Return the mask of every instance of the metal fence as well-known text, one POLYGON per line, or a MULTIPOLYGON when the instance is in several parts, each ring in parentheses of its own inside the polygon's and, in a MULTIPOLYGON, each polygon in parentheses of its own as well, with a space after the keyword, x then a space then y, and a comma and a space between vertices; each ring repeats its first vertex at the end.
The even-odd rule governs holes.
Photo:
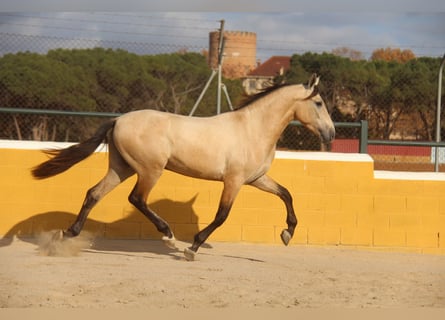
MULTIPOLYGON (((369 153, 374 160, 376 170, 411 171, 435 171, 435 161, 438 161, 437 166, 439 171, 445 172, 445 142, 378 140, 368 139, 368 121, 359 122, 334 122, 336 129, 351 138, 345 139, 335 139, 332 145, 332 152, 355 153, 369 153), (435 157, 435 152, 439 152, 439 157, 435 157)), ((121 115, 120 113, 102 112, 85 112, 6 108, 0 108, 0 133, 8 132, 9 136, 0 136, 0 139, 15 140, 33 140, 75 142, 82 140, 78 132, 82 132, 82 137, 87 137, 94 132, 99 124, 107 119, 121 115)), ((305 128, 297 121, 292 121, 279 139, 277 147, 281 150, 300 151, 310 151, 320 150, 320 144, 319 139, 305 128)))
MULTIPOLYGON (((347 110, 352 109, 351 114, 361 108, 362 117, 369 118, 369 123, 365 121, 358 122, 354 119, 345 119, 334 115, 337 137, 332 146, 333 152, 367 152, 374 158, 376 169, 412 171, 433 171, 435 160, 441 172, 445 170, 440 164, 445 163, 445 152, 443 148, 445 144, 428 141, 432 136, 434 119, 434 107, 435 97, 430 95, 427 103, 433 105, 428 114, 420 115, 426 124, 421 128, 409 127, 412 118, 406 117, 399 122, 408 123, 406 131, 400 130, 399 140, 378 140, 373 138, 380 136, 376 130, 382 127, 381 119, 384 115, 381 110, 368 110, 360 107, 366 104, 362 102, 351 105, 352 99, 339 99, 335 96, 341 88, 327 88, 331 91, 326 98, 331 107, 335 105, 340 109, 347 110), (419 138, 423 141, 415 141, 419 138)), ((21 88, 24 93, 20 98, 15 96, 0 96, 0 139, 19 140, 80 141, 90 136, 105 118, 119 115, 119 105, 124 102, 112 100, 119 95, 124 95, 119 88, 110 83, 108 88, 106 73, 102 85, 98 90, 105 91, 105 101, 92 101, 111 108, 96 108, 97 112, 68 111, 54 103, 54 110, 40 110, 46 106, 41 102, 52 90, 51 86, 41 93, 42 97, 34 96, 26 100, 26 87, 21 88)), ((0 57, 10 54, 29 51, 45 54, 50 50, 64 48, 69 49, 104 48, 124 50, 139 55, 151 55, 180 52, 201 52, 207 49, 199 45, 188 44, 174 45, 170 44, 82 39, 69 39, 54 37, 0 33, 0 57)), ((302 126, 295 122, 287 127, 278 141, 278 148, 284 150, 320 150, 319 139, 302 126)), ((134 98, 133 104, 139 103, 138 108, 146 108, 139 102, 145 98, 136 91, 125 93, 127 97, 134 98)), ((76 99, 80 94, 77 88, 69 93, 76 99)), ((381 100, 378 104, 383 106, 391 102, 381 100)), ((400 87, 409 87, 409 83, 401 82, 400 87)), ((80 89, 88 91, 88 83, 80 89)), ((198 97, 199 91, 195 90, 194 95, 198 97)), ((0 93, 3 88, 0 81, 0 93)), ((135 91, 139 83, 135 82, 135 91)), ((360 118, 356 113, 355 118, 360 118)))

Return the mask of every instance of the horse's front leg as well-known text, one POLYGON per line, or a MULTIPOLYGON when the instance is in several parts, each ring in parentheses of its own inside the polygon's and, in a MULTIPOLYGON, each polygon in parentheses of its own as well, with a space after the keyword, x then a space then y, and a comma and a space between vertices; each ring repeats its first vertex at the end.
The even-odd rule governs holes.
POLYGON ((288 245, 294 234, 295 229, 297 225, 297 219, 294 211, 293 204, 293 200, 291 195, 287 189, 276 182, 271 178, 266 175, 264 175, 259 178, 251 183, 250 185, 254 186, 261 190, 274 194, 278 196, 282 199, 285 204, 287 212, 287 217, 286 221, 289 228, 282 230, 281 236, 282 242, 286 245, 288 245))
POLYGON ((231 209, 233 203, 242 185, 242 182, 230 181, 225 181, 224 186, 219 205, 215 218, 208 226, 196 234, 194 238, 194 241, 191 247, 185 249, 184 252, 185 258, 190 261, 194 260, 196 253, 200 247, 214 231, 224 223, 228 216, 231 209))

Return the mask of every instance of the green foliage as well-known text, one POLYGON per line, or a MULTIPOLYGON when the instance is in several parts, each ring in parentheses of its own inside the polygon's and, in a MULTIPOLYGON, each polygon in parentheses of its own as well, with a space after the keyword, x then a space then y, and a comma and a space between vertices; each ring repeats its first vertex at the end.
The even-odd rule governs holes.
MULTIPOLYGON (((180 53, 153 55, 138 55, 122 50, 95 48, 70 50, 60 49, 50 51, 45 55, 26 52, 6 55, 0 58, 0 105, 5 107, 51 109, 81 111, 117 112, 122 113, 140 109, 153 109, 175 113, 188 114, 202 90, 211 73, 204 56, 197 53, 180 53)), ((50 129, 46 119, 42 118, 40 123, 33 125, 27 116, 19 116, 15 118, 16 126, 21 127, 19 136, 25 136, 32 139, 39 139, 49 134, 36 134, 41 128, 54 131, 58 138, 64 140, 73 135, 80 139, 89 135, 93 124, 86 120, 75 124, 67 120, 63 124, 59 121, 56 128, 50 129), (23 132, 28 125, 28 132, 23 132)), ((210 115, 215 113, 216 97, 216 83, 207 92, 198 110, 196 115, 210 115)), ((225 81, 231 95, 239 93, 241 86, 239 81, 225 81)))
MULTIPOLYGON (((140 109, 153 109, 186 115, 190 112, 211 74, 205 58, 202 54, 181 52, 169 54, 149 55, 138 55, 122 50, 95 48, 93 49, 53 50, 44 55, 26 52, 0 56, 0 105, 4 107, 50 109, 82 111, 116 112, 123 113, 140 109)), ((437 58, 417 58, 404 63, 383 60, 357 61, 327 53, 306 53, 292 56, 290 68, 283 77, 290 83, 305 83, 314 72, 321 76, 320 90, 335 121, 348 121, 369 120, 370 138, 388 138, 403 116, 416 113, 424 127, 418 134, 421 139, 430 139, 433 135, 437 85, 437 74, 441 60, 437 58)), ((36 123, 26 116, 13 116, 7 133, 0 133, 3 137, 10 137, 14 131, 20 136, 33 139, 40 139, 57 136, 60 141, 74 136, 76 140, 88 136, 95 127, 95 120, 66 119, 53 124, 43 117, 36 123)), ((215 77, 195 113, 196 116, 208 116, 216 113, 217 82, 215 77)), ((223 79, 233 106, 238 105, 243 95, 241 80, 223 79)), ((222 92, 222 111, 229 111, 229 106, 222 92)), ((339 130, 337 137, 348 136, 348 132, 339 130)), ((283 141, 284 147, 288 144, 283 141)))
MULTIPOLYGON (((424 130, 419 134, 422 139, 430 139, 436 104, 437 80, 437 74, 440 64, 440 58, 417 58, 404 63, 392 61, 375 60, 367 61, 362 60, 356 61, 326 53, 321 54, 311 53, 307 53, 300 55, 294 55, 291 60, 291 67, 285 76, 287 81, 293 83, 300 83, 306 81, 311 73, 321 74, 321 82, 320 89, 327 105, 332 112, 334 121, 355 121, 366 119, 370 122, 370 137, 388 139, 402 116, 417 113, 424 130), (349 107, 348 112, 340 111, 349 107), (352 105, 354 111, 350 110, 352 105)), ((341 130, 339 137, 343 136, 341 130)))

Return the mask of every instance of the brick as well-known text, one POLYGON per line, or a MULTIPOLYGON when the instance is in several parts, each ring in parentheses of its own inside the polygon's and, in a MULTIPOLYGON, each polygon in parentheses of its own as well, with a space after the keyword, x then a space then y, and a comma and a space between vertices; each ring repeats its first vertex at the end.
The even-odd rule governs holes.
POLYGON ((274 179, 283 183, 291 177, 300 177, 306 174, 305 165, 305 161, 303 160, 279 159, 275 158, 268 173, 274 179))
MULTIPOLYGON (((142 222, 140 225, 140 230, 141 230, 140 234, 140 238, 143 239, 160 240, 163 235, 158 231, 157 230, 153 223, 152 223, 147 220, 146 222, 142 222)), ((174 226, 169 226, 172 228, 176 238, 180 240, 184 240, 175 233, 174 226)))
MULTIPOLYGON (((209 238, 209 241, 218 241, 239 242, 243 240, 243 236, 244 232, 243 233, 243 228, 241 225, 237 225, 223 224, 223 225, 214 231, 209 238)), ((263 239, 259 239, 259 240, 254 242, 264 242, 263 241, 263 239)), ((273 230, 274 229, 270 228, 270 231, 273 235, 273 230)), ((246 241, 251 241, 253 242, 252 240, 248 240, 246 241)))
POLYGON ((275 210, 271 211, 271 210, 258 209, 254 208, 239 208, 235 209, 232 209, 231 213, 230 213, 226 223, 232 224, 247 225, 255 225, 259 223, 259 215, 263 216, 263 224, 266 220, 267 224, 273 224, 272 222, 278 217, 274 214, 275 210))
MULTIPOLYGON (((104 201, 98 204, 90 213, 90 217, 101 221, 109 223, 114 222, 119 220, 123 220, 123 212, 122 205, 110 204, 104 201)), ((134 217, 136 217, 138 213, 141 215, 143 214, 136 210, 133 213, 134 217)), ((135 219, 129 219, 132 220, 137 220, 135 219)))
MULTIPOLYGON (((105 231, 107 224, 102 222, 93 220, 88 218, 82 230, 82 232, 86 232, 96 237, 102 238, 105 237, 105 231)), ((74 221, 70 221, 66 226, 64 229, 71 225, 74 221)))
POLYGON ((358 192, 359 194, 380 195, 388 195, 392 194, 391 186, 389 181, 387 180, 381 179, 377 179, 365 180, 361 179, 358 183, 358 192))
POLYGON ((338 176, 338 166, 337 162, 333 161, 306 161, 306 169, 309 176, 330 177, 334 176, 338 176))
MULTIPOLYGON (((194 209, 194 213, 191 218, 191 222, 193 223, 208 224, 212 222, 215 218, 217 208, 215 207, 197 207, 195 208, 194 209)), ((229 215, 229 217, 237 212, 235 209, 232 209, 229 215)))
POLYGON ((355 178, 359 178, 360 181, 364 181, 371 180, 374 176, 374 169, 373 162, 337 162, 337 168, 336 172, 337 172, 339 176, 344 176, 349 177, 353 172, 355 178))
POLYGON ((245 241, 249 242, 270 243, 274 243, 275 241, 275 230, 274 226, 243 226, 242 229, 242 240, 245 241))
POLYGON ((122 218, 127 221, 130 222, 146 222, 148 221, 146 217, 136 208, 132 205, 128 203, 129 204, 124 204, 121 209, 122 211, 122 218))
POLYGON ((169 223, 190 223, 194 220, 192 216, 196 216, 196 213, 193 208, 189 203, 185 203, 167 199, 161 200, 150 204, 150 208, 166 221, 169 223))
POLYGON ((363 213, 368 213, 373 211, 374 204, 374 200, 372 195, 350 194, 342 194, 341 197, 341 210, 345 212, 349 212, 356 213, 360 212, 363 213))
POLYGON ((64 214, 59 214, 56 213, 48 215, 45 218, 31 219, 32 223, 32 231, 34 235, 38 234, 45 231, 58 230, 64 230, 68 228, 72 223, 70 217, 64 214))
POLYGON ((183 187, 187 187, 194 188, 196 184, 196 179, 193 178, 180 175, 171 171, 164 171, 161 177, 158 182, 159 185, 165 186, 178 185, 183 187))
POLYGON ((315 211, 306 211, 298 214, 297 213, 298 225, 301 226, 308 227, 308 228, 324 226, 325 222, 325 216, 323 212, 315 211))
POLYGON ((319 193, 313 193, 309 194, 301 195, 301 203, 303 207, 311 211, 316 210, 322 211, 325 210, 339 210, 341 206, 341 198, 337 194, 319 193))
POLYGON ((156 185, 152 190, 149 195, 148 199, 148 203, 152 203, 158 201, 160 201, 166 199, 170 199, 174 198, 175 194, 175 188, 173 185, 165 186, 160 185, 156 185))
POLYGON ((21 203, 24 199, 24 192, 21 185, 0 185, 0 202, 2 205, 6 204, 10 204, 12 205, 21 203))
POLYGON ((441 214, 445 215, 445 198, 443 197, 438 197, 439 207, 439 214, 441 214))
MULTIPOLYGON (((293 237, 290 243, 291 244, 308 244, 308 229, 305 227, 297 226, 294 233, 293 237)), ((280 236, 282 231, 285 228, 281 227, 275 227, 275 236, 276 242, 282 243, 281 238, 280 236)))
POLYGON ((373 228, 341 228, 341 244, 344 245, 370 246, 374 245, 373 244, 373 228))
MULTIPOLYGON (((412 194, 407 197, 407 214, 411 214, 416 215, 421 214, 427 212, 431 214, 438 213, 439 211, 439 206, 440 202, 438 197, 434 197, 424 196, 425 197, 416 196, 416 194, 412 194)), ((444 204, 445 206, 445 201, 444 204)))
POLYGON ((350 194, 354 194, 358 192, 358 178, 350 175, 349 176, 339 177, 326 177, 326 181, 325 182, 326 186, 325 189, 327 193, 334 193, 340 194, 345 193, 350 194))
POLYGON ((340 228, 328 227, 322 227, 318 228, 308 228, 308 244, 325 245, 336 245, 340 244, 340 228))
MULTIPOLYGON (((5 236, 11 239, 14 235, 21 236, 19 235, 26 236, 30 236, 34 234, 33 230, 34 224, 32 219, 27 219, 21 220, 14 216, 6 216, 2 218, 2 223, 0 223, 0 236, 5 236)), ((2 206, 2 210, 8 210, 7 206, 2 206)))
POLYGON ((387 229, 375 229, 374 232, 374 244, 375 246, 398 247, 402 247, 406 246, 406 235, 404 231, 395 231, 387 229))
POLYGON ((122 239, 137 239, 141 238, 141 223, 135 222, 119 222, 117 223, 110 223, 105 226, 105 237, 113 239, 113 238, 122 239))
POLYGON ((357 216, 355 213, 338 211, 330 211, 325 213, 325 225, 331 227, 353 227, 357 226, 357 216))
POLYGON ((432 214, 426 213, 421 216, 422 224, 423 227, 444 228, 445 228, 445 215, 437 214, 432 214))
POLYGON ((357 215, 357 226, 360 227, 365 227, 384 228, 389 228, 390 219, 390 215, 388 214, 366 213, 359 212, 357 215))
POLYGON ((403 196, 410 195, 416 195, 423 194, 423 181, 411 180, 387 180, 388 185, 391 191, 392 196, 393 195, 399 195, 403 196))
MULTIPOLYGON (((176 238, 182 241, 193 241, 195 235, 201 230, 206 227, 206 225, 200 224, 175 224, 171 226, 176 238)), ((150 234, 157 236, 158 238, 162 237, 162 234, 157 231, 156 229, 152 229, 150 234)), ((223 228, 226 226, 224 225, 219 228, 223 228)))
POLYGON ((422 248, 438 248, 439 246, 439 233, 437 232, 414 231, 413 231, 409 231, 406 233, 407 245, 407 246, 411 247, 422 248))
POLYGON ((375 212, 399 212, 401 213, 406 212, 406 197, 404 196, 392 196, 380 195, 376 195, 374 198, 374 208, 375 212))
POLYGON ((439 247, 445 249, 445 229, 440 231, 439 232, 439 239, 438 243, 439 247))
POLYGON ((445 183, 442 181, 423 181, 424 194, 430 196, 437 196, 442 197, 445 193, 445 183))
POLYGON ((391 214, 390 217, 390 229, 398 230, 400 231, 405 230, 409 230, 418 229, 421 225, 421 217, 416 215, 396 214, 391 214))
POLYGON ((244 206, 247 208, 270 208, 277 209, 283 207, 283 201, 278 197, 272 194, 256 189, 250 189, 243 192, 243 196, 244 206))
POLYGON ((310 177, 304 176, 302 177, 298 177, 293 183, 292 187, 295 191, 295 193, 323 193, 326 191, 325 178, 326 177, 310 177))
POLYGON ((256 225, 254 224, 261 225, 267 225, 265 226, 271 225, 286 226, 286 220, 287 214, 284 205, 283 208, 274 210, 259 209, 253 210, 256 214, 256 221, 254 214, 250 214, 250 218, 247 224, 256 225))

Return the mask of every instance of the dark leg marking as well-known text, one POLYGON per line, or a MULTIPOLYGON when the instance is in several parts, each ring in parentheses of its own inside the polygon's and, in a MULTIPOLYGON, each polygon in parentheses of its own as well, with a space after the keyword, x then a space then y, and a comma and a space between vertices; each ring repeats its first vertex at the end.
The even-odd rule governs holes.
POLYGON ((94 187, 88 190, 84 201, 80 211, 73 225, 63 232, 64 237, 73 237, 78 236, 82 229, 85 223, 89 213, 94 206, 96 205, 100 198, 94 197, 93 194, 96 187, 94 187))
POLYGON ((227 218, 229 214, 230 210, 232 206, 232 202, 231 204, 227 205, 220 204, 214 220, 205 228, 196 234, 194 238, 194 241, 191 247, 185 249, 184 254, 187 260, 191 261, 194 260, 195 255, 199 248, 215 230, 223 224, 227 218))
POLYGON ((281 233, 281 238, 284 244, 287 245, 294 234, 295 229, 297 225, 298 221, 294 211, 293 204, 293 200, 291 195, 288 190, 277 183, 278 187, 278 196, 282 199, 285 204, 287 212, 286 222, 289 228, 281 233))
POLYGON ((140 196, 137 192, 137 185, 135 187, 128 197, 129 202, 135 206, 139 210, 155 225, 156 229, 170 239, 173 239, 173 233, 170 228, 167 222, 160 217, 153 211, 149 209, 145 201, 144 197, 140 196))
POLYGON ((289 229, 284 229, 281 234, 281 238, 284 244, 288 245, 290 241, 294 234, 295 229, 297 225, 297 218, 294 211, 293 204, 293 200, 291 195, 287 189, 276 182, 272 179, 266 175, 264 175, 250 184, 256 187, 263 191, 271 193, 279 196, 284 203, 286 207, 287 215, 286 221, 289 229))

